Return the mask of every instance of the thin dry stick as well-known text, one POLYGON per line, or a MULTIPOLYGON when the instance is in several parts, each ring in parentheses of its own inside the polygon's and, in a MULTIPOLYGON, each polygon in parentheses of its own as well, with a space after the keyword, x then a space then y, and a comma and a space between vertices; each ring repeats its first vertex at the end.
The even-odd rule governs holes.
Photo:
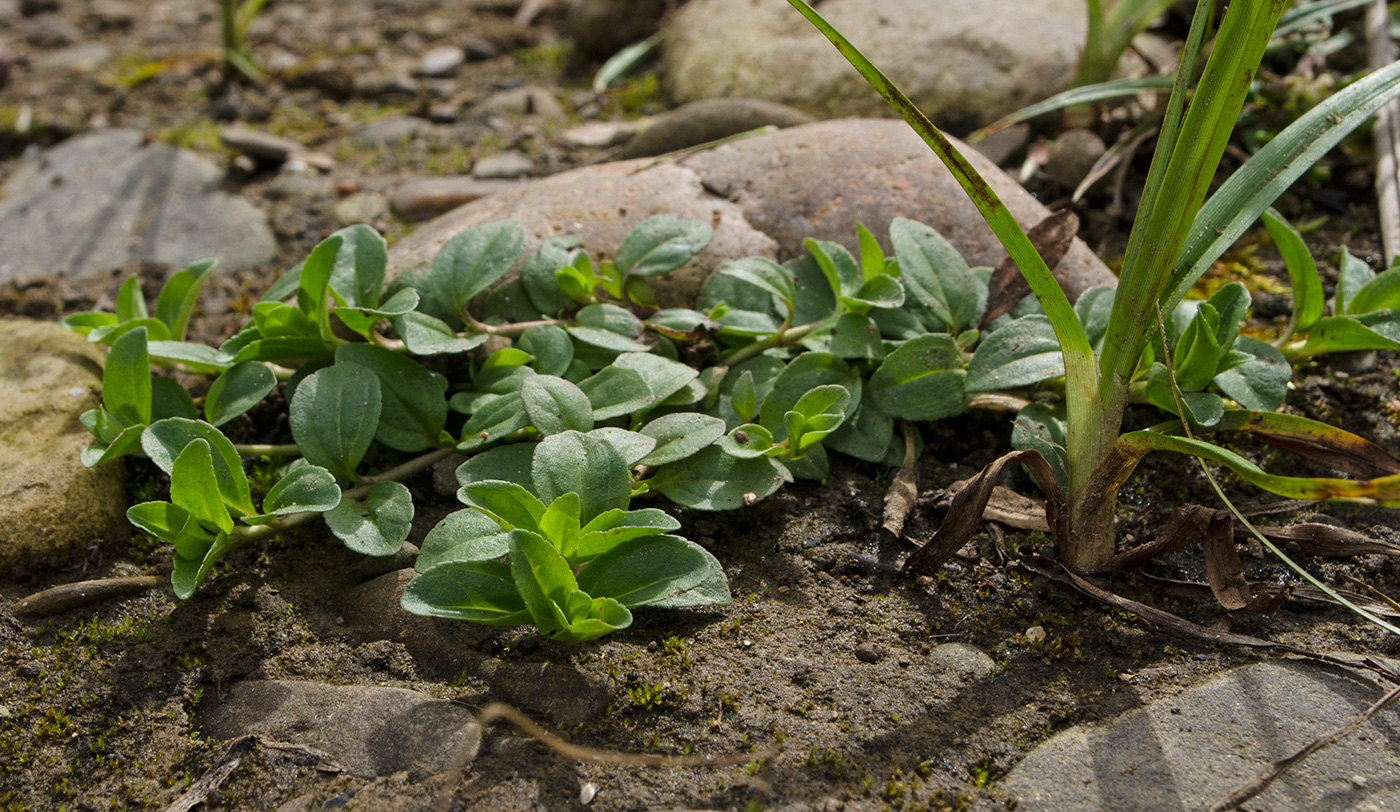
POLYGON ((1372 717, 1400 696, 1400 686, 1397 686, 1350 723, 1319 737, 1291 755, 1273 762, 1255 777, 1237 788, 1225 798, 1218 802, 1211 808, 1211 812, 1223 812, 1234 809, 1262 792, 1287 770, 1312 754, 1355 732, 1368 722, 1372 717))
MULTIPOLYGON (((1400 158, 1400 100, 1393 100, 1378 111, 1373 133, 1373 140, 1376 162, 1376 190, 1385 264, 1390 266, 1400 249, 1400 158)), ((1367 11, 1365 29, 1369 65, 1374 69, 1384 67, 1397 59, 1397 48, 1388 31, 1388 14, 1386 0, 1373 0, 1367 11)))
MULTIPOLYGON (((649 767, 720 767, 737 765, 770 758, 781 750, 781 745, 774 745, 761 751, 723 756, 683 755, 646 755, 596 749, 572 744, 547 730, 510 705, 502 703, 489 703, 476 715, 477 721, 483 728, 494 721, 504 719, 557 754, 574 760, 630 766, 649 767)), ((444 773, 445 777, 437 807, 440 812, 448 812, 462 773, 479 743, 477 739, 469 737, 462 741, 444 773)))

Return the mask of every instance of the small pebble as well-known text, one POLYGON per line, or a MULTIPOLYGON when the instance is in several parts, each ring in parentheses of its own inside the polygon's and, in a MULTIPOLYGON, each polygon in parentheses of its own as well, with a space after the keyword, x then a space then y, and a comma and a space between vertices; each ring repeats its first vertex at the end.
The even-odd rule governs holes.
POLYGON ((449 77, 455 75, 458 69, 466 60, 466 54, 463 48, 453 45, 448 45, 429 50, 422 55, 417 71, 422 75, 432 77, 449 77))
POLYGON ((597 785, 590 782, 583 785, 580 790, 579 797, 579 803, 583 805, 588 805, 595 798, 598 791, 597 785))
POLYGON ((1043 643, 1047 636, 1045 629, 1038 625, 1028 628, 1024 634, 1028 644, 1035 646, 1043 643))
POLYGON ((876 663, 883 659, 885 655, 885 650, 881 646, 871 643, 863 643, 856 647, 855 652, 856 658, 862 662, 869 663, 876 663))
POLYGON ((479 160, 473 167, 472 172, 473 177, 484 179, 509 179, 522 177, 530 174, 534 167, 532 161, 526 156, 516 151, 506 151, 479 160))

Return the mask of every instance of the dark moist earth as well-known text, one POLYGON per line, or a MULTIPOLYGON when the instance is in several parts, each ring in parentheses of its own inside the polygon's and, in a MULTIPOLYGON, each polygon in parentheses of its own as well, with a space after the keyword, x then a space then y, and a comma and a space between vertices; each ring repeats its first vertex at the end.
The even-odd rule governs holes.
MULTIPOLYGON (((322 531, 305 531, 233 554, 192 600, 177 604, 167 589, 41 621, 22 621, 0 608, 0 810, 163 808, 220 758, 227 745, 201 735, 195 718, 239 679, 284 679, 409 688, 475 708, 499 699, 482 675, 493 662, 553 664, 579 670, 599 687, 576 701, 603 709, 560 732, 573 743, 629 753, 753 754, 746 766, 679 769, 583 763, 556 755, 502 723, 488 729, 480 755, 452 786, 442 775, 402 774, 376 779, 330 774, 255 746, 205 804, 208 809, 343 808, 422 810, 451 792, 454 809, 579 809, 581 791, 596 790, 589 809, 715 808, 1006 809, 1014 805, 996 783, 1028 750, 1069 725, 1103 721, 1260 655, 1171 634, 1026 573, 1015 561, 1049 543, 1041 534, 986 532, 934 578, 900 579, 895 572, 913 544, 888 539, 877 527, 890 469, 838 461, 825 484, 800 483, 747 510, 717 515, 677 510, 685 532, 726 563, 734 605, 711 612, 639 612, 635 626, 590 645, 566 647, 518 630, 496 631, 425 619, 403 626, 397 607, 351 590, 367 576, 362 563, 322 531)), ((485 139, 465 125, 394 151, 347 152, 342 136, 353 123, 392 113, 424 113, 443 100, 428 89, 403 97, 357 96, 352 77, 392 58, 410 59, 468 29, 501 54, 466 66, 449 97, 462 104, 524 81, 554 87, 576 117, 618 118, 662 109, 652 76, 602 99, 587 93, 589 70, 565 47, 564 4, 554 1, 528 26, 512 22, 516 3, 274 3, 254 30, 253 50, 268 59, 296 58, 282 81, 229 94, 216 92, 214 63, 189 49, 217 41, 212 4, 174 3, 154 7, 66 1, 31 5, 114 50, 108 70, 58 80, 28 71, 45 50, 17 37, 0 55, 10 81, 0 81, 0 178, 10 175, 21 152, 96 126, 130 126, 227 160, 214 139, 217 118, 232 118, 339 152, 329 179, 341 188, 384 191, 411 174, 464 171, 471 161, 508 146, 532 153, 549 172, 600 157, 565 145, 553 132, 515 126, 485 139), (170 60, 149 82, 126 87, 142 67, 170 60), (13 125, 27 104, 36 125, 20 134, 13 125)), ((1113 590, 1207 625, 1317 649, 1400 655, 1396 641, 1334 608, 1296 601, 1267 616, 1224 613, 1209 602, 1165 597, 1126 575, 1106 582, 1113 590)), ((1349 429, 1400 452, 1396 358, 1383 353, 1375 367, 1350 358, 1299 371, 1289 409, 1349 429)), ((270 196, 271 172, 233 173, 228 185, 271 211, 282 254, 274 264, 211 283, 193 333, 213 343, 228 332, 274 274, 334 228, 329 201, 296 204, 270 196)), ((925 540, 941 521, 937 492, 1008 450, 1006 421, 975 415, 926 428, 921 495, 908 535, 925 540)), ((1172 506, 1213 500, 1198 470, 1177 458, 1151 458, 1123 493, 1122 535, 1144 540, 1172 506)), ((110 302, 122 275, 136 269, 152 295, 170 268, 132 268, 80 281, 28 280, 0 288, 0 315, 48 318, 110 302)), ((82 567, 0 579, 6 603, 57 582, 168 571, 169 552, 141 535, 93 550, 82 567)), ((1376 254, 1373 213, 1303 190, 1282 202, 1290 217, 1333 207, 1314 243, 1317 257, 1330 256, 1341 243, 1376 254)), ((1345 562, 1307 562, 1333 584, 1353 576, 1391 594, 1400 593, 1400 562, 1376 556, 1345 562)), ((1251 261, 1247 250, 1226 268, 1255 282, 1258 310, 1280 314, 1278 263, 1251 261)), ((1391 512, 1333 505, 1321 514, 1380 539, 1397 541, 1391 512)), ((420 508, 413 541, 450 509, 426 477, 410 483, 420 508)), ((1153 575, 1202 581, 1199 545, 1148 566, 1153 575)), ((1086 211, 1090 239, 1112 256, 1124 233, 1122 220, 1086 211)), ((166 484, 151 465, 135 462, 130 467, 131 502, 159 498, 166 484)), ((231 424, 247 438, 285 439, 287 428, 269 407, 261 420, 231 424)), ((1272 583, 1288 577, 1280 563, 1246 558, 1250 578, 1272 583)), ((1290 471, 1271 451, 1241 448, 1276 471, 1290 471)), ((378 224, 393 237, 413 227, 390 218, 378 224)), ((1256 492, 1233 489, 1242 505, 1269 501, 1256 492)))

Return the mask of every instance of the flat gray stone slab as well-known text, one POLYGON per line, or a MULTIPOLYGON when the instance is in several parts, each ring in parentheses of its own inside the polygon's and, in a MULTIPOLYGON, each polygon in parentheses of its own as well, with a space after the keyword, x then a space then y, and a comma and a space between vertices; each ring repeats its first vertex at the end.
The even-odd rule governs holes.
POLYGON ((223 172, 192 152, 150 142, 137 130, 103 130, 75 136, 22 165, 0 191, 0 281, 32 276, 93 274, 142 260, 179 267, 214 257, 226 271, 267 263, 277 248, 265 215, 248 201, 217 189, 223 172))
MULTIPOLYGON (((1091 811, 1173 812, 1207 809, 1275 759, 1290 755, 1315 738, 1345 724, 1380 698, 1386 689, 1352 673, 1306 662, 1280 661, 1235 668, 1181 694, 1128 712, 1102 727, 1073 727, 1048 740, 1017 765, 998 788, 1018 798, 1020 812, 1091 811)), ((1356 733, 1307 758, 1245 806, 1255 810, 1365 810, 1400 809, 1400 712, 1389 708, 1356 733)))
POLYGON ((224 740, 252 733, 323 750, 350 771, 364 775, 390 775, 404 770, 420 774, 442 771, 464 741, 473 758, 480 743, 481 729, 467 708, 406 689, 365 686, 340 686, 304 681, 269 680, 240 682, 229 688, 222 701, 201 710, 197 725, 208 734, 224 740))

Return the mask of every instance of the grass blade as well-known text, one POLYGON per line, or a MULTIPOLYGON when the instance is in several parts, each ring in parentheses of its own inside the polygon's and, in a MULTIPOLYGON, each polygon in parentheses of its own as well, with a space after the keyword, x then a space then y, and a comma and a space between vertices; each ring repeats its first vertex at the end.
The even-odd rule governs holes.
POLYGON ((1116 80, 1073 88, 1054 95, 1008 115, 974 132, 966 139, 968 143, 973 143, 1013 125, 1056 110, 1101 101, 1134 96, 1146 91, 1165 92, 1172 88, 1174 79, 1172 75, 1157 75, 1144 77, 1116 80))
POLYGON ((1170 312, 1211 264, 1221 256, 1298 177, 1346 136, 1390 100, 1400 95, 1400 61, 1377 71, 1332 96, 1290 125, 1244 164, 1211 197, 1199 211, 1172 270, 1171 279, 1162 294, 1163 312, 1170 312))

